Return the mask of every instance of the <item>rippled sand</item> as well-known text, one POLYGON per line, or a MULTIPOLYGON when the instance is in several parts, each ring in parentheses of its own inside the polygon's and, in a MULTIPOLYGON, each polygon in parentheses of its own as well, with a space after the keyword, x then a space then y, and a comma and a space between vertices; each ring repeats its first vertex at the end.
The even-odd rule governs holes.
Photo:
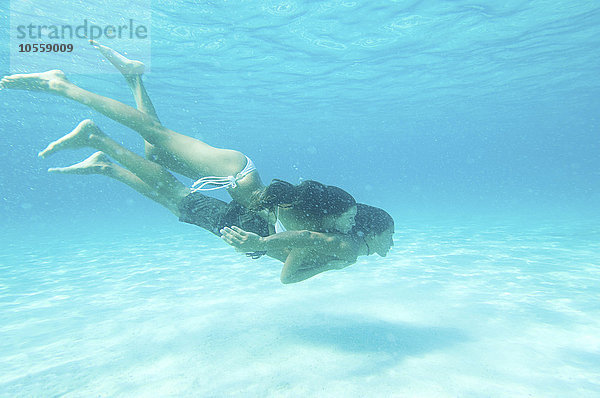
POLYGON ((386 259, 370 257, 345 270, 330 272, 296 285, 281 285, 278 280, 280 264, 271 259, 251 260, 239 255, 211 236, 191 228, 176 234, 147 233, 95 240, 92 235, 23 241, 6 236, 0 265, 0 396, 129 397, 407 397, 539 397, 558 396, 591 397, 600 395, 600 228, 590 222, 518 226, 403 226, 398 231, 392 253, 386 259))

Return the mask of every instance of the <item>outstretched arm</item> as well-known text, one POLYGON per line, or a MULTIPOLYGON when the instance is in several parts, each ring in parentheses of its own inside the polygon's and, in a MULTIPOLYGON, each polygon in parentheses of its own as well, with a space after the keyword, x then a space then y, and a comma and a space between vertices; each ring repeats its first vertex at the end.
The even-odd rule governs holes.
POLYGON ((352 264, 356 261, 358 249, 353 240, 349 236, 319 233, 310 231, 288 231, 269 236, 264 238, 235 226, 231 228, 226 227, 221 230, 223 240, 242 252, 266 250, 268 255, 284 262, 280 278, 282 283, 287 284, 300 282, 325 271, 344 268, 352 264))
POLYGON ((358 254, 358 247, 349 235, 342 235, 316 232, 304 230, 300 231, 287 231, 264 237, 243 230, 236 226, 230 227, 226 227, 221 230, 222 239, 240 251, 248 252, 253 251, 265 251, 269 252, 278 251, 286 249, 308 249, 316 254, 326 255, 337 259, 349 261, 355 261, 358 254))

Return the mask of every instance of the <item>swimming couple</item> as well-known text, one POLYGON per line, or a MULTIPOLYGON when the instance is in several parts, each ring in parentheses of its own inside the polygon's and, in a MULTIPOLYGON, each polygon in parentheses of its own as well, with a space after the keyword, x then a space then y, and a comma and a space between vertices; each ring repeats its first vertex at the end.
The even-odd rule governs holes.
POLYGON ((38 155, 44 158, 64 149, 88 147, 99 150, 87 159, 70 167, 50 168, 50 172, 72 174, 101 174, 122 182, 168 209, 182 221, 205 228, 238 250, 256 258, 264 254, 284 262, 280 278, 282 283, 296 283, 325 271, 344 268, 356 262, 358 256, 376 254, 386 256, 393 243, 394 223, 392 217, 384 210, 356 202, 350 194, 339 188, 308 180, 296 185, 280 180, 274 180, 266 187, 251 159, 238 151, 213 147, 199 140, 175 132, 162 125, 142 82, 144 66, 141 62, 130 60, 112 49, 92 41, 93 45, 122 73, 134 96, 137 109, 117 101, 85 90, 71 83, 61 71, 53 70, 48 72, 7 76, 0 81, 0 88, 42 91, 77 101, 136 131, 145 141, 145 158, 128 150, 110 138, 90 120, 84 120, 71 132, 51 144, 38 155), (201 192, 225 188, 233 199, 229 203, 207 196, 201 192), (168 170, 179 173, 196 181, 191 188, 178 181, 168 170))

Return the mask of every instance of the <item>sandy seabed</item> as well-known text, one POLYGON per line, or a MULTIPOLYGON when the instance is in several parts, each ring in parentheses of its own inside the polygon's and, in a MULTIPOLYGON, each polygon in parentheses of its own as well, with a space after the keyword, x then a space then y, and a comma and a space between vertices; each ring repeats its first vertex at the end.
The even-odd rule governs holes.
POLYGON ((67 240, 40 236, 39 241, 7 239, 0 260, 0 396, 21 397, 495 397, 591 397, 600 396, 600 228, 587 222, 524 226, 404 226, 395 236, 395 247, 387 258, 366 257, 347 269, 329 272, 295 285, 281 285, 278 279, 281 264, 271 259, 249 260, 205 232, 121 236, 117 238, 78 236, 67 240))

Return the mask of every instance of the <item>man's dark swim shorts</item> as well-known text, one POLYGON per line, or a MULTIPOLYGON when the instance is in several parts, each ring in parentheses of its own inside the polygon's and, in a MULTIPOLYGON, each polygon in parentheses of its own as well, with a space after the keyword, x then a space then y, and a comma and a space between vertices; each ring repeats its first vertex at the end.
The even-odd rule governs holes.
POLYGON ((228 203, 215 198, 204 195, 199 192, 193 192, 188 195, 179 203, 180 217, 180 221, 196 225, 201 227, 216 235, 220 236, 220 229, 226 226, 229 227, 236 225, 246 231, 252 232, 264 237, 269 235, 268 223, 255 212, 251 211, 234 201, 228 203))

